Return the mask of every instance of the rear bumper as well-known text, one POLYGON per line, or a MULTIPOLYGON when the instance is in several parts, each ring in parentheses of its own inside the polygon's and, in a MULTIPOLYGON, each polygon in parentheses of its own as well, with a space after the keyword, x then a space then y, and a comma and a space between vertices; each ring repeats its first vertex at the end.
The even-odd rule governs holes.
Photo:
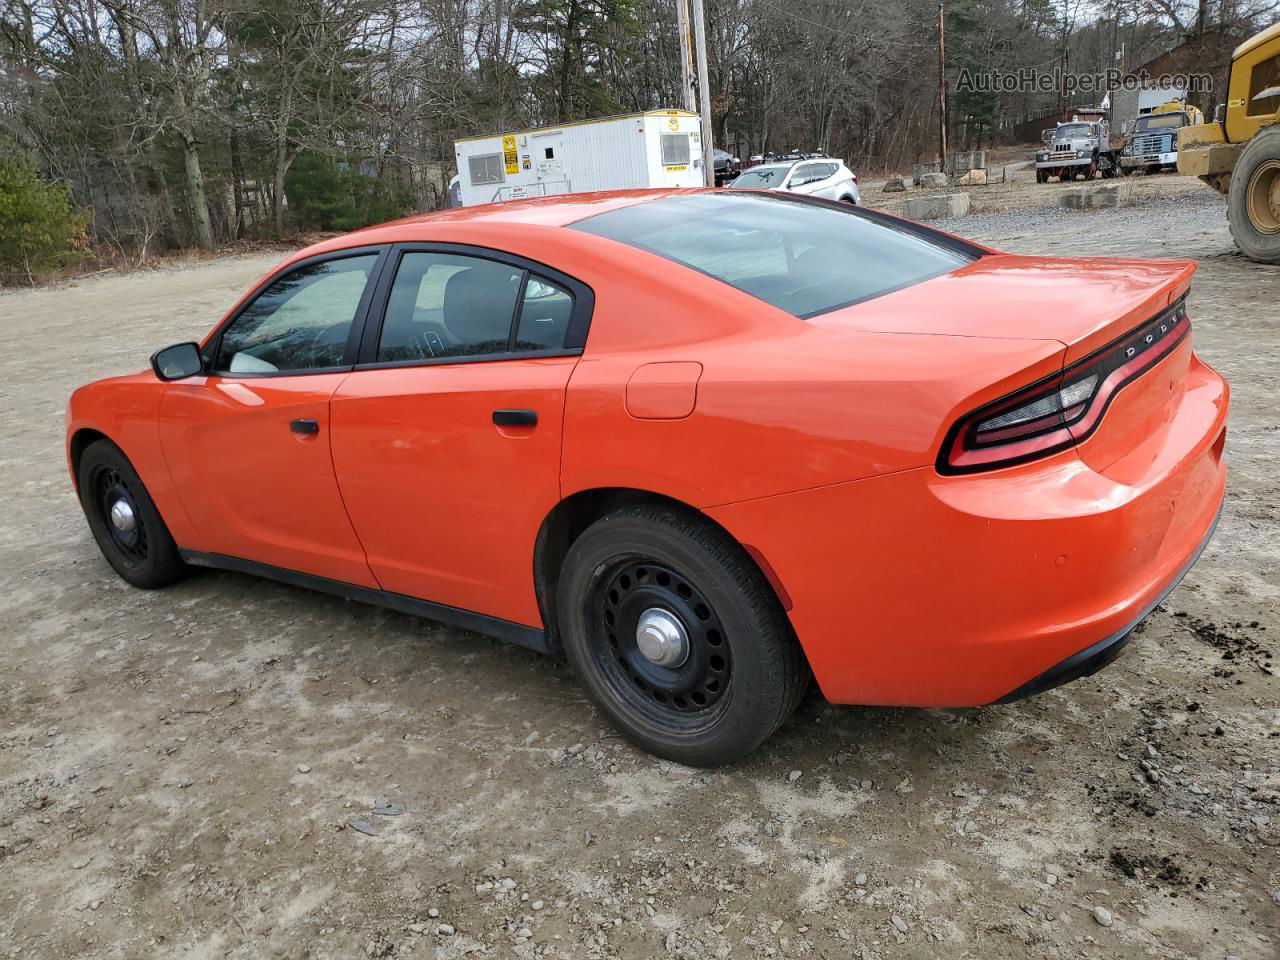
POLYGON ((761 558, 790 604, 789 616, 824 695, 835 703, 930 706, 979 706, 1018 696, 1079 676, 1102 662, 1191 566, 1213 528, 1226 489, 1222 452, 1228 401, 1227 384, 1199 360, 1193 358, 1176 412, 1131 455, 1113 463, 1085 449, 1100 437, 1049 459, 985 474, 944 478, 931 467, 714 508, 707 512, 761 558))
POLYGON ((1009 703, 1050 690, 1098 672, 1118 659, 1138 626, 1176 587, 1190 570, 1212 538, 1221 510, 1221 505, 1209 531, 1190 560, 1156 598, 1126 627, 1062 661, 996 701, 1000 704, 1009 703))

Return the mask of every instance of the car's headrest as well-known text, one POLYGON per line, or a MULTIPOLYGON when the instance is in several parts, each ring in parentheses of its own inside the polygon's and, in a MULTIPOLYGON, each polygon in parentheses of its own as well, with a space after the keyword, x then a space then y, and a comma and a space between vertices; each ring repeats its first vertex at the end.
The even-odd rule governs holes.
POLYGON ((461 342, 473 344, 508 339, 512 320, 516 291, 511 282, 512 268, 495 263, 475 266, 454 273, 446 282, 443 304, 443 320, 450 333, 461 342))

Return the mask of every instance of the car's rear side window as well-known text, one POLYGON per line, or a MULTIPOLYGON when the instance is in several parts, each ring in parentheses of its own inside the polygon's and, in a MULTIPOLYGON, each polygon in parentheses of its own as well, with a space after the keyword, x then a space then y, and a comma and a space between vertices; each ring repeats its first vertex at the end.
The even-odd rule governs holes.
POLYGON ((457 253, 409 251, 402 256, 389 295, 377 353, 377 362, 413 362, 564 350, 574 306, 574 296, 560 285, 511 263, 457 253))
POLYGON ((601 213, 573 224, 574 228, 639 248, 696 269, 798 317, 809 317, 875 297, 951 271, 977 258, 979 251, 954 244, 855 211, 779 198, 774 195, 728 191, 661 198, 601 213))

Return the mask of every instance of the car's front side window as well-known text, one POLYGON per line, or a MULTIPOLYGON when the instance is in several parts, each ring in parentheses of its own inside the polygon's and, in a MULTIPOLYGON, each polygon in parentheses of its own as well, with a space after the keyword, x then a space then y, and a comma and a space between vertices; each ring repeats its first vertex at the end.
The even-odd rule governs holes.
POLYGON ((563 349, 573 305, 572 295, 554 282, 527 273, 522 267, 481 257, 440 252, 410 251, 403 254, 390 291, 376 356, 377 362, 402 362, 491 356, 505 353, 563 349))
POLYGON ((314 371, 342 365, 352 326, 378 255, 372 253, 313 263, 292 271, 266 288, 226 328, 221 337, 213 369, 222 373, 247 374, 314 371))
POLYGON ((812 181, 815 165, 811 164, 802 164, 794 168, 789 180, 789 186, 799 186, 812 181))

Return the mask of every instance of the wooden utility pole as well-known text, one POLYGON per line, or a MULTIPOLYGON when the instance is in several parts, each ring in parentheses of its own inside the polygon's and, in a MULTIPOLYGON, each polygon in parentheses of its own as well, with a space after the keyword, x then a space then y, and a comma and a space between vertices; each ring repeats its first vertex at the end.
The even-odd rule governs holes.
POLYGON ((706 186, 715 186, 713 140, 711 122, 710 93, 706 48, 706 36, 703 0, 691 0, 696 56, 698 95, 701 117, 701 144, 706 186))
POLYGON ((948 126, 944 33, 945 31, 943 1, 939 0, 938 7, 938 58, 939 80, 939 154, 940 172, 946 174, 946 162, 948 150, 947 132, 948 126))
POLYGON ((687 0, 675 0, 677 11, 677 17, 680 46, 681 72, 681 107, 690 112, 698 112, 694 94, 694 78, 690 18, 687 0))

